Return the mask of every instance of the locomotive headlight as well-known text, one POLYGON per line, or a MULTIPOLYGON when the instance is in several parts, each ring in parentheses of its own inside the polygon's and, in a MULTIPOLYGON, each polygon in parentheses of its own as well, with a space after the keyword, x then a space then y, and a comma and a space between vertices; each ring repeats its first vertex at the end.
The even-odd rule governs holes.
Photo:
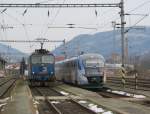
POLYGON ((92 78, 91 81, 96 81, 97 79, 96 78, 92 78))
POLYGON ((96 79, 97 78, 93 78, 94 82, 96 79))
POLYGON ((32 72, 33 74, 35 73, 33 72, 32 72))
POLYGON ((53 74, 53 72, 50 73, 53 74))

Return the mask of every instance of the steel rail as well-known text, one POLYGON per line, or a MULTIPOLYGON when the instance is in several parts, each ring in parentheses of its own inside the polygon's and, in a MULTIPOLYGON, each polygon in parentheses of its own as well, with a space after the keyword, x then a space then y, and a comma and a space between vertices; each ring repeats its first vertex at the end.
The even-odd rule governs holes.
POLYGON ((38 93, 42 95, 45 99, 45 101, 48 105, 52 107, 57 114, 62 114, 60 110, 53 104, 49 101, 45 95, 37 88, 35 88, 38 93))
POLYGON ((70 100, 73 104, 74 103, 78 105, 84 109, 84 110, 88 111, 92 114, 97 114, 97 113, 82 105, 76 101, 72 99, 70 100))
MULTIPOLYGON (((52 93, 53 95, 50 95, 50 96, 64 96, 60 93, 54 89, 51 89, 51 88, 46 88, 49 93, 46 94, 52 93), (52 92, 53 92, 53 93, 52 92)), ((43 91, 46 91, 46 90, 44 90, 44 88, 36 88, 36 90, 41 95, 46 97, 49 96, 49 95, 43 94, 43 91), (43 90, 42 90, 43 89, 43 90)))
POLYGON ((50 88, 48 89, 54 92, 55 92, 61 96, 64 96, 56 90, 52 88, 51 90, 50 88))
POLYGON ((2 86, 11 80, 13 79, 9 79, 0 83, 0 88, 2 86))
POLYGON ((97 92, 97 93, 105 98, 105 97, 108 98, 130 98, 130 97, 125 95, 114 93, 109 92, 105 91, 101 91, 103 92, 97 92))
POLYGON ((47 104, 53 108, 58 114, 62 114, 62 112, 52 103, 47 99, 46 100, 47 104))
MULTIPOLYGON (((12 79, 7 82, 7 83, 11 81, 12 81, 10 85, 6 88, 4 92, 0 94, 0 97, 3 97, 8 91, 12 86, 13 85, 14 85, 17 79, 12 79)), ((5 82, 4 86, 6 84, 5 82)))

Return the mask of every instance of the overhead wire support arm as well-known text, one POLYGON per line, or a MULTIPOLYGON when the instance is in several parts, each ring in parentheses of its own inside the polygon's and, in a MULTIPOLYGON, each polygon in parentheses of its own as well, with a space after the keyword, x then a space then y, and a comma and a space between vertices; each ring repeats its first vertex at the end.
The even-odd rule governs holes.
POLYGON ((42 4, 36 3, 38 4, 0 4, 0 7, 11 8, 61 8, 59 7, 68 8, 79 8, 94 7, 92 8, 97 7, 120 7, 120 3, 108 4, 42 4))

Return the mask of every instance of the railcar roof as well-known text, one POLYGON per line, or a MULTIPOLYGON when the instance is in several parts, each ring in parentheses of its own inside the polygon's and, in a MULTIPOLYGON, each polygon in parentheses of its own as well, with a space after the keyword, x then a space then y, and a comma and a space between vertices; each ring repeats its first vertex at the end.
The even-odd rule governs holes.
POLYGON ((86 59, 91 58, 95 58, 95 57, 99 58, 103 61, 105 61, 104 57, 102 55, 95 53, 87 53, 89 54, 85 54, 78 56, 67 59, 57 62, 55 63, 61 63, 70 61, 74 61, 78 59, 79 58, 86 59))
POLYGON ((84 54, 79 56, 84 59, 93 58, 99 58, 104 61, 105 61, 104 57, 100 54, 94 53, 87 53, 89 54, 84 54))

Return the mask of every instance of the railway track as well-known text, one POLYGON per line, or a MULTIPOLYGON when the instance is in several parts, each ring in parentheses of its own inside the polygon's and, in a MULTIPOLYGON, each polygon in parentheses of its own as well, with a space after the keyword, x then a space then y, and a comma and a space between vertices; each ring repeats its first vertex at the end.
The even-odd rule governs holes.
POLYGON ((118 94, 105 91, 96 92, 98 93, 98 94, 105 98, 131 98, 129 96, 118 94))
MULTIPOLYGON (((105 98, 113 98, 117 99, 115 98, 119 99, 123 99, 133 103, 143 105, 147 107, 150 107, 150 100, 148 99, 143 99, 145 98, 142 99, 134 98, 134 96, 128 96, 126 95, 127 93, 123 95, 124 94, 119 94, 106 91, 102 90, 104 91, 97 92, 98 94, 105 98)), ((127 94, 132 94, 130 93, 129 93, 127 94)))
POLYGON ((47 87, 40 87, 36 88, 38 87, 35 87, 31 88, 32 95, 35 96, 64 96, 55 90, 51 88, 47 87))
POLYGON ((59 96, 63 96, 63 95, 54 90, 53 89, 40 87, 41 88, 32 88, 31 90, 33 95, 38 95, 43 96, 45 100, 38 100, 38 108, 39 114, 97 114, 97 113, 93 111, 82 105, 76 101, 72 99, 68 99, 54 100, 49 100, 48 97, 51 96, 55 96, 55 97, 59 96))
POLYGON ((13 88, 15 83, 17 79, 13 79, 15 78, 11 79, 7 79, 1 80, 0 87, 0 98, 7 97, 9 96, 9 92, 11 89, 12 88, 13 88))

